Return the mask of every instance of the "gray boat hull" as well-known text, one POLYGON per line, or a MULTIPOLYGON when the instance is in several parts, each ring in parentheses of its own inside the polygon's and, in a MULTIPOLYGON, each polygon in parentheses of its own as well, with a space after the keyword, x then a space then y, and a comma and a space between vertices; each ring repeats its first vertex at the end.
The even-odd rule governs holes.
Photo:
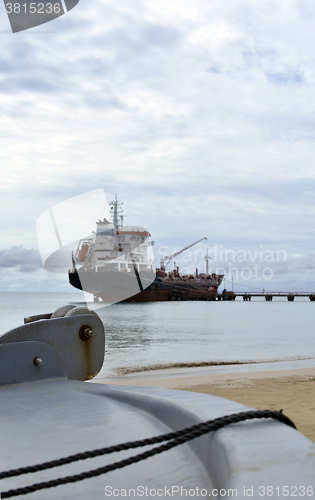
MULTIPOLYGON (((73 311, 63 318, 34 320, 33 339, 30 339, 32 322, 8 333, 0 338, 0 393, 1 471, 43 463, 77 453, 150 437, 185 428, 195 424, 249 409, 240 404, 214 396, 167 389, 108 385, 79 381, 99 371, 102 359, 98 354, 97 346, 103 345, 104 330, 97 316, 73 311), (83 326, 94 330, 88 340, 81 335, 83 326), (44 334, 45 342, 38 341, 37 335, 44 334), (82 369, 74 369, 81 359, 82 369), (66 324, 69 331, 69 340, 65 331, 66 324), (54 333, 50 340, 49 332, 54 333)), ((214 497, 262 498, 263 488, 269 487, 267 498, 286 498, 288 492, 315 491, 315 444, 291 427, 270 419, 251 421, 230 425, 214 433, 207 434, 159 455, 97 477, 32 493, 26 497, 32 499, 86 499, 159 497, 157 498, 214 497)), ((140 448, 77 462, 35 473, 1 480, 0 491, 5 492, 9 490, 94 469, 123 459, 148 449, 140 448)))

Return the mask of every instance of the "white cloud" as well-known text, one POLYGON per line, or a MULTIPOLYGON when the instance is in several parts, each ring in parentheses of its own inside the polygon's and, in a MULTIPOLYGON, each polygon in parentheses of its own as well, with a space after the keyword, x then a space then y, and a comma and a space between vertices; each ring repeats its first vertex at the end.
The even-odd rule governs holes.
POLYGON ((1 43, 0 64, 1 201, 3 209, 0 218, 3 248, 22 245, 36 249, 35 223, 39 215, 52 206, 73 196, 101 187, 112 196, 116 191, 125 201, 130 223, 147 226, 161 244, 185 246, 205 234, 215 243, 233 248, 244 247, 251 249, 261 244, 281 244, 290 253, 312 254, 314 234, 313 228, 314 162, 314 112, 313 87, 315 79, 313 52, 315 7, 311 1, 285 0, 270 1, 243 0, 229 4, 217 1, 155 1, 143 0, 114 2, 110 0, 89 2, 82 0, 75 9, 58 20, 29 32, 10 35, 5 10, 0 10, 1 43))

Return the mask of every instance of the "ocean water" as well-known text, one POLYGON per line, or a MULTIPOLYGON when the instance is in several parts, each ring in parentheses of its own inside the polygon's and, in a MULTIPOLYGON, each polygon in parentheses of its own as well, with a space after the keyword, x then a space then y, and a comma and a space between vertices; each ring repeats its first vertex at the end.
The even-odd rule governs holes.
MULTIPOLYGON (((105 361, 101 373, 101 377, 114 377, 145 368, 169 367, 182 363, 207 363, 275 361, 307 359, 315 359, 315 303, 303 298, 296 298, 294 302, 288 302, 284 299, 274 299, 271 303, 259 298, 250 302, 244 302, 240 299, 233 302, 196 302, 128 303, 111 305, 97 310, 105 326, 106 338, 105 361)), ((21 325, 25 316, 55 311, 57 307, 69 303, 80 304, 84 299, 83 294, 37 293, 0 293, 1 321, 1 334, 10 329, 21 325)))

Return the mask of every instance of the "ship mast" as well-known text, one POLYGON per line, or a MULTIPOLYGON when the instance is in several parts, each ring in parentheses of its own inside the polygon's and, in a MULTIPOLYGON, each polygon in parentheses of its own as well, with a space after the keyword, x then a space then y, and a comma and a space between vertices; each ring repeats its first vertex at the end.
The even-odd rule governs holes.
POLYGON ((211 258, 208 253, 208 247, 207 249, 206 256, 204 258, 206 262, 206 272, 207 276, 209 272, 209 260, 211 260, 211 258))
POLYGON ((122 202, 118 201, 117 194, 115 195, 115 199, 111 204, 113 207, 114 211, 112 215, 113 224, 114 224, 116 232, 119 228, 119 217, 122 219, 123 216, 119 215, 124 211, 120 208, 123 204, 122 202))
POLYGON ((122 250, 118 235, 121 228, 123 224, 123 217, 125 216, 120 215, 123 211, 121 207, 124 203, 120 201, 118 201, 117 194, 115 194, 115 199, 110 204, 113 211, 111 214, 112 216, 112 221, 115 229, 114 234, 114 240, 116 248, 116 253, 117 251, 121 252, 122 250), (119 217, 121 220, 121 226, 120 228, 119 221, 119 217))

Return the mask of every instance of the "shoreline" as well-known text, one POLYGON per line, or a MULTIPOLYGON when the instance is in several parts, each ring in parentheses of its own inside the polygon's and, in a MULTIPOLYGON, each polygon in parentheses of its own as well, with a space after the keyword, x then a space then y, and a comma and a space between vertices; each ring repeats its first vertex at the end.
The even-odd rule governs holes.
MULTIPOLYGON (((118 379, 107 379, 100 377, 89 382, 117 385, 152 387, 160 387, 170 389, 183 390, 209 394, 241 403, 251 408, 262 409, 283 410, 284 414, 291 418, 299 431, 315 443, 315 364, 313 359, 313 366, 306 366, 298 368, 280 369, 271 370, 269 366, 263 370, 239 371, 240 365, 233 365, 228 366, 234 371, 223 372, 217 370, 213 373, 204 373, 205 367, 201 368, 196 375, 196 368, 159 370, 150 373, 145 372, 122 377, 118 379)), ((253 365, 248 366, 253 370, 253 365)))
POLYGON ((232 361, 188 362, 182 362, 163 364, 158 364, 146 366, 128 367, 122 367, 115 369, 116 377, 149 374, 153 374, 158 372, 165 373, 169 370, 180 370, 189 368, 190 369, 195 368, 197 369, 202 368, 206 369, 216 367, 228 367, 235 368, 239 371, 251 369, 256 370, 265 370, 266 368, 279 366, 279 367, 288 365, 289 362, 293 369, 295 364, 297 367, 310 366, 315 366, 315 357, 301 357, 297 358, 278 360, 251 360, 245 361, 239 360, 232 361), (256 368, 256 365, 262 365, 262 368, 256 368))
POLYGON ((262 372, 291 370, 295 370, 301 368, 308 368, 315 367, 315 358, 305 358, 265 361, 233 362, 213 363, 199 363, 195 362, 189 363, 178 363, 163 365, 154 365, 146 367, 139 367, 131 369, 125 368, 120 368, 115 370, 109 375, 100 372, 97 376, 97 380, 101 383, 117 383, 124 380, 129 381, 129 380, 165 378, 204 375, 210 375, 234 373, 262 372))

